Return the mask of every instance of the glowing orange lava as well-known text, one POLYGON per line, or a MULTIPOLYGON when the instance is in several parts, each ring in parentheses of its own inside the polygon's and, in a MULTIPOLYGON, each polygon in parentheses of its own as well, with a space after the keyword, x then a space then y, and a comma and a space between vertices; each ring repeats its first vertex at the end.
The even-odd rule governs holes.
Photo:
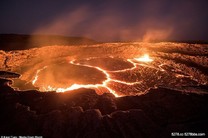
POLYGON ((33 86, 34 85, 38 79, 39 75, 39 73, 43 70, 47 68, 47 66, 45 66, 41 69, 37 70, 36 74, 33 80, 32 81, 33 86))
MULTIPOLYGON (((100 71, 105 74, 106 78, 101 84, 79 84, 75 83, 70 86, 64 88, 60 88, 48 85, 49 86, 42 86, 40 87, 40 91, 49 91, 64 92, 81 88, 92 88, 96 89, 103 88, 107 89, 108 91, 117 97, 124 96, 119 94, 108 86, 109 81, 110 82, 114 82, 123 84, 131 86, 134 85, 143 83, 141 82, 143 81, 129 82, 113 79, 110 76, 110 72, 124 72, 128 70, 133 70, 138 66, 136 65, 145 66, 140 64, 139 64, 136 62, 134 60, 142 62, 151 62, 154 60, 150 58, 148 54, 145 54, 145 55, 139 58, 129 59, 126 60, 132 64, 133 64, 133 67, 121 70, 112 71, 108 71, 103 69, 99 67, 86 64, 81 64, 77 62, 75 62, 75 60, 70 61, 69 64, 72 64, 78 66, 82 66, 96 69, 100 71)), ((46 66, 41 69, 37 70, 36 74, 33 80, 32 79, 32 84, 35 85, 39 77, 40 76, 38 76, 40 72, 47 68, 47 66, 46 66)))
POLYGON ((142 57, 138 58, 133 58, 136 60, 140 62, 152 62, 154 60, 150 58, 148 54, 143 55, 142 57))
MULTIPOLYGON (((103 88, 101 87, 105 88, 111 93, 117 97, 118 97, 122 96, 108 86, 108 83, 111 82, 115 82, 128 85, 134 85, 139 84, 143 81, 133 82, 128 82, 117 80, 111 78, 109 73, 107 72, 113 72, 111 71, 107 71, 99 67, 95 66, 93 66, 85 64, 75 63, 75 60, 73 60, 68 63, 79 66, 83 66, 87 67, 94 68, 102 72, 106 75, 106 80, 105 80, 100 84, 88 84, 84 85, 82 84, 78 84, 74 83, 74 84, 68 87, 64 88, 59 88, 53 87, 49 85, 50 86, 42 86, 40 87, 40 91, 49 91, 64 92, 81 88, 96 88, 94 89, 103 88)), ((39 77, 39 73, 46 68, 48 67, 46 65, 44 68, 37 70, 36 74, 33 80, 32 79, 32 83, 34 86, 39 77)), ((134 65, 134 67, 128 69, 113 71, 114 72, 121 72, 129 70, 132 70, 136 68, 137 64, 135 63, 130 59, 126 60, 134 65)))

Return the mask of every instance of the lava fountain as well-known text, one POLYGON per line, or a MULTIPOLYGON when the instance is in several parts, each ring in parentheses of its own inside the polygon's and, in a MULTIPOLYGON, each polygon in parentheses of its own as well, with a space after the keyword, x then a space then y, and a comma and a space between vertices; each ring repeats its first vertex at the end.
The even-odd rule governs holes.
POLYGON ((154 60, 150 58, 148 54, 146 54, 144 55, 143 56, 138 58, 133 58, 136 60, 140 62, 148 62, 146 63, 151 62, 154 60))

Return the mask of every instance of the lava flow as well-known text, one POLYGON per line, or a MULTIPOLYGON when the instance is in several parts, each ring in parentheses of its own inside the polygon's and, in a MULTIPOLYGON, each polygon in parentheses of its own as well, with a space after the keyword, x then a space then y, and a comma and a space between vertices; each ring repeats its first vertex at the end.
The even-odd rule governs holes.
POLYGON ((39 73, 43 70, 47 68, 47 66, 45 66, 41 69, 37 70, 36 74, 33 80, 32 81, 33 86, 34 85, 38 79, 39 75, 39 73))
MULTIPOLYGON (((120 80, 111 78, 111 72, 124 72, 130 70, 134 70, 137 66, 138 63, 135 62, 131 59, 127 59, 127 62, 131 63, 134 66, 132 67, 120 70, 110 71, 104 69, 100 67, 92 65, 81 63, 78 62, 80 61, 72 60, 68 63, 76 66, 92 68, 97 70, 105 74, 106 79, 101 83, 95 84, 79 84, 75 82, 71 86, 67 87, 55 87, 51 85, 44 86, 42 83, 40 89, 42 91, 50 91, 63 92, 77 89, 82 88, 92 88, 98 90, 103 88, 117 97, 123 96, 124 95, 120 94, 111 88, 108 84, 113 82, 114 83, 124 84, 125 85, 130 86, 138 84, 141 84, 142 80, 141 81, 131 82, 122 81, 120 80)), ((32 84, 35 85, 39 78, 39 73, 48 67, 46 66, 41 69, 37 70, 36 74, 33 80, 32 79, 32 84)), ((147 54, 140 58, 134 58, 141 62, 150 62, 154 60, 150 59, 148 55, 147 54)), ((89 60, 88 58, 87 60, 89 60)))

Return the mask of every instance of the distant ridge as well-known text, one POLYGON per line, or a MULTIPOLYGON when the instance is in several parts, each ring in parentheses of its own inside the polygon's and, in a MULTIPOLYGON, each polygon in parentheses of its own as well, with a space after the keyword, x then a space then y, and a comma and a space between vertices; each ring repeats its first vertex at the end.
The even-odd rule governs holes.
POLYGON ((144 42, 155 43, 166 42, 181 43, 196 44, 208 44, 208 40, 154 40, 146 41, 138 40, 140 41, 136 40, 124 40, 126 41, 122 40, 117 40, 119 41, 114 41, 112 42, 119 43, 125 43, 140 42, 144 42))
POLYGON ((99 43, 91 39, 83 37, 70 37, 55 35, 31 35, 13 34, 0 34, 0 50, 10 51, 11 50, 23 50, 31 48, 46 46, 53 45, 82 45, 87 44, 89 45, 99 43))
POLYGON ((150 41, 152 42, 156 42, 154 43, 161 42, 169 42, 178 43, 182 43, 195 44, 208 44, 208 41, 206 40, 156 40, 154 41, 150 41))

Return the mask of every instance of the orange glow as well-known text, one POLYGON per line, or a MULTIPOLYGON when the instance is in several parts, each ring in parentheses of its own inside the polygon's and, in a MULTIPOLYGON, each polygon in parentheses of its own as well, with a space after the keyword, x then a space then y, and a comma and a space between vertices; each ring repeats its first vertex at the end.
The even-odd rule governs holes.
MULTIPOLYGON (((112 71, 108 71, 97 66, 80 63, 74 60, 70 60, 69 63, 69 64, 73 64, 73 65, 86 67, 93 68, 100 71, 104 74, 105 74, 106 78, 102 83, 94 84, 79 84, 75 82, 72 85, 64 87, 57 87, 52 84, 51 85, 45 84, 41 84, 39 88, 40 91, 49 91, 64 92, 73 90, 81 88, 90 88, 95 89, 98 94, 100 90, 102 91, 103 87, 106 91, 107 92, 111 93, 116 97, 120 97, 125 95, 123 95, 119 94, 108 85, 113 82, 123 84, 130 86, 140 84, 142 83, 142 80, 133 82, 128 82, 115 79, 111 78, 110 72, 123 72, 133 70, 137 68, 137 66, 142 66, 151 68, 155 68, 154 67, 149 65, 136 62, 136 61, 143 62, 151 62, 154 60, 150 58, 148 54, 145 54, 145 55, 139 58, 127 59, 127 61, 133 65, 133 67, 125 69, 112 71)), ((39 78, 39 73, 48 67, 46 66, 38 70, 37 71, 33 80, 32 79, 32 84, 34 85, 38 85, 36 84, 39 78)), ((85 59, 88 60, 88 59, 89 58, 85 59)), ((161 70, 160 68, 159 70, 161 70)))
POLYGON ((37 70, 36 74, 33 80, 32 81, 33 86, 34 85, 38 79, 39 76, 38 76, 41 71, 47 68, 47 66, 45 66, 41 69, 37 70))
MULTIPOLYGON (((41 86, 39 90, 42 91, 49 91, 64 92, 73 90, 81 88, 90 88, 95 89, 104 88, 111 93, 116 97, 119 97, 124 96, 119 94, 108 86, 109 81, 110 82, 114 82, 123 84, 131 86, 133 85, 140 84, 143 82, 141 81, 131 82, 127 82, 114 79, 111 78, 109 73, 107 72, 123 72, 128 70, 132 70, 136 68, 137 64, 135 63, 130 59, 126 60, 134 65, 134 67, 122 70, 112 71, 107 71, 99 67, 95 66, 88 65, 86 64, 75 63, 75 60, 70 61, 69 63, 74 65, 81 66, 89 67, 90 68, 94 68, 104 73, 106 77, 106 79, 100 84, 79 84, 75 83, 70 86, 63 88, 54 87, 50 85, 48 86, 41 86)), ((46 66, 41 69, 37 70, 36 74, 33 80, 32 79, 32 84, 35 85, 39 77, 39 73, 44 70, 44 69, 48 67, 46 66)))
POLYGON ((142 57, 138 58, 133 58, 136 60, 140 62, 152 62, 154 60, 150 58, 148 54, 143 55, 142 57))

